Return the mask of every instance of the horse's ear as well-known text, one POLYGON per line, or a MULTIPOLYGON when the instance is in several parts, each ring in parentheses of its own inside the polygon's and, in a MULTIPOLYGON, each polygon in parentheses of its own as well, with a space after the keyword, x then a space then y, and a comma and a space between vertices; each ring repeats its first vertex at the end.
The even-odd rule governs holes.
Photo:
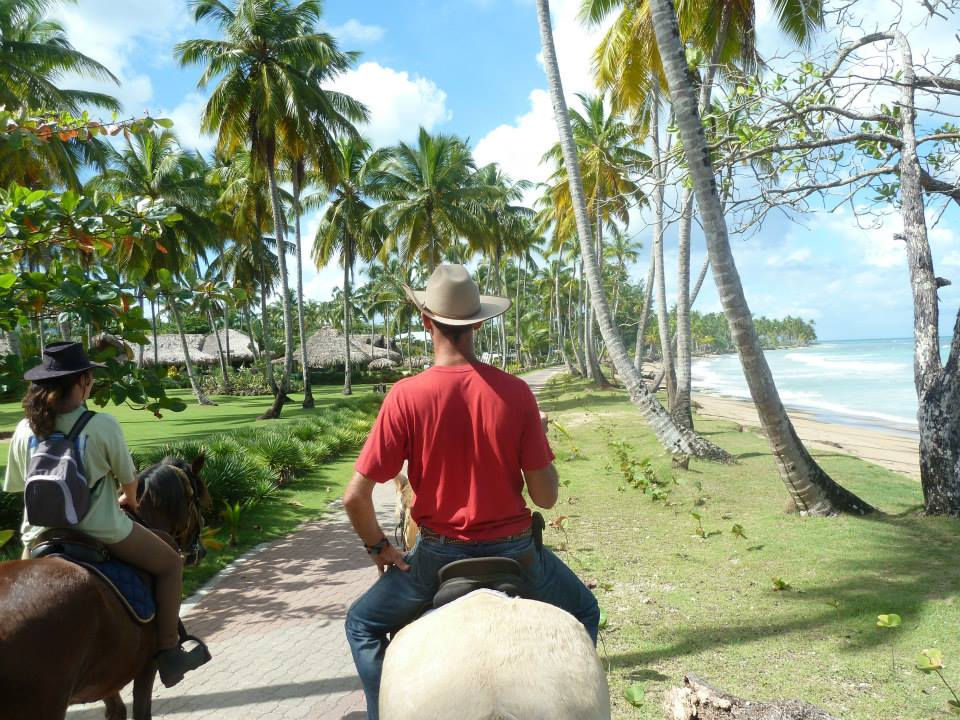
POLYGON ((205 453, 201 452, 194 460, 191 465, 191 469, 194 475, 198 477, 204 465, 205 461, 205 453))

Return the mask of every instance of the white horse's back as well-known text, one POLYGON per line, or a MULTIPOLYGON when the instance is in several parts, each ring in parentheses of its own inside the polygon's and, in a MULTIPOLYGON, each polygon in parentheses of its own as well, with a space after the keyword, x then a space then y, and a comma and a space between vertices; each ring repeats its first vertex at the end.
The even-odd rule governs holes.
POLYGON ((610 720, 609 693, 605 673, 592 643, 582 624, 564 610, 541 602, 506 597, 497 593, 479 590, 420 619, 399 632, 389 646, 385 658, 380 695, 380 720, 610 720))

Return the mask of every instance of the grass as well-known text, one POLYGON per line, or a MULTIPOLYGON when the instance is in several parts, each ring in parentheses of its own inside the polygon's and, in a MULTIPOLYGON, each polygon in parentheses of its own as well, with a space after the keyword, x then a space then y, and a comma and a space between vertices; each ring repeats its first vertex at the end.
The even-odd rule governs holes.
POLYGON ((673 469, 670 460, 622 393, 592 391, 580 382, 548 387, 541 404, 563 430, 550 431, 563 486, 557 507, 545 513, 548 523, 563 514, 562 529, 548 527, 546 538, 580 576, 591 583, 608 620, 600 655, 609 663, 614 718, 663 718, 660 702, 665 688, 681 685, 685 673, 691 673, 720 688, 749 699, 800 698, 846 719, 947 718, 949 694, 935 678, 914 670, 916 656, 925 648, 938 647, 945 653, 947 680, 960 680, 960 643, 956 631, 960 590, 958 521, 923 517, 920 486, 911 480, 854 458, 834 453, 813 453, 833 478, 884 511, 874 517, 801 518, 784 512, 788 499, 764 438, 726 422, 697 419, 699 431, 738 457, 740 464, 728 466, 692 461, 688 471, 673 469), (670 490, 661 502, 624 481, 613 443, 624 442, 632 460, 650 459, 652 471, 670 490), (899 613, 903 626, 892 629, 877 628, 877 614, 899 613), (637 708, 624 699, 625 690, 640 683, 642 703, 637 708), (731 531, 740 524, 745 539, 731 531))
MULTIPOLYGON (((114 406, 103 408, 119 420, 131 450, 141 453, 166 443, 203 440, 217 433, 237 435, 259 428, 274 429, 279 423, 292 428, 317 416, 318 411, 344 399, 340 386, 313 386, 316 409, 304 410, 300 405, 301 395, 291 395, 293 401, 285 406, 280 421, 256 421, 257 417, 269 406, 269 397, 215 397, 216 406, 197 406, 187 390, 170 393, 186 400, 189 406, 182 413, 166 413, 161 420, 145 412, 114 406)), ((256 505, 244 511, 237 536, 237 546, 224 544, 223 550, 211 551, 199 566, 185 570, 184 595, 188 595, 240 555, 260 543, 285 535, 306 521, 317 518, 327 510, 331 501, 339 497, 351 474, 355 451, 339 446, 336 454, 345 453, 339 458, 331 457, 309 474, 297 478, 279 491, 276 498, 256 505)), ((0 404, 0 431, 11 432, 22 417, 22 410, 17 402, 0 404)), ((353 399, 369 398, 371 390, 370 386, 355 386, 353 399)), ((9 441, 0 444, 0 472, 5 468, 9 441)), ((221 533, 219 541, 226 541, 225 533, 221 533)))

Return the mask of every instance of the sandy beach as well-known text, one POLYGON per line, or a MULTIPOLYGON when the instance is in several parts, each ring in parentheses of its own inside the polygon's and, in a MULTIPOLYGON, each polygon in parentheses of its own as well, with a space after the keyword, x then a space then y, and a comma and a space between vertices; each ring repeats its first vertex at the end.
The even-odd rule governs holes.
MULTIPOLYGON (((815 417, 812 413, 788 408, 788 413, 799 436, 810 448, 843 452, 919 480, 918 441, 916 436, 901 432, 862 427, 852 424, 831 422, 815 417)), ((694 391, 693 399, 701 407, 696 411, 700 416, 727 419, 749 428, 760 430, 760 422, 753 403, 744 399, 726 397, 694 391)), ((657 373, 659 369, 656 363, 647 363, 644 367, 644 374, 657 373)))
MULTIPOLYGON (((908 435, 828 422, 816 418, 805 412, 788 409, 788 413, 800 438, 811 448, 844 452, 919 480, 918 447, 917 439, 908 435)), ((701 408, 696 412, 701 416, 727 419, 748 427, 761 428, 755 408, 751 402, 739 399, 720 397, 703 393, 693 393, 693 399, 701 408)))

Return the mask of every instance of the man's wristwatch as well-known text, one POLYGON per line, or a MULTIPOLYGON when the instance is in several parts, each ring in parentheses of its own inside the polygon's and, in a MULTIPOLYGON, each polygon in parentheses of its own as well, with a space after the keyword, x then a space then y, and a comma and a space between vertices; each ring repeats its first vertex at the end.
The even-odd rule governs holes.
POLYGON ((374 545, 369 545, 363 544, 368 554, 374 556, 379 555, 384 549, 390 545, 388 540, 385 536, 374 545))

